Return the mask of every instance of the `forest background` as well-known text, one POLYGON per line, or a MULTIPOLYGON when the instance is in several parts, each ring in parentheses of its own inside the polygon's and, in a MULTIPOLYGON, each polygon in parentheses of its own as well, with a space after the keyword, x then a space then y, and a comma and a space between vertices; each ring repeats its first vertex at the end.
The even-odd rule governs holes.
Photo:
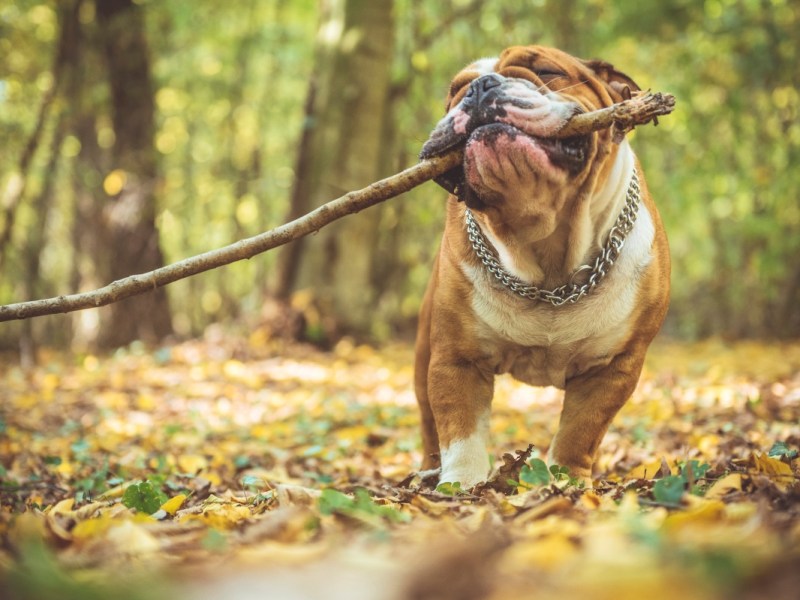
POLYGON ((441 114, 450 77, 469 62, 514 44, 539 43, 610 62, 645 87, 677 96, 677 111, 630 135, 669 234, 673 261, 672 302, 663 338, 651 348, 639 386, 602 443, 591 488, 542 461, 562 409, 559 393, 497 379, 490 453, 498 469, 487 486, 472 490, 422 477, 410 340, 443 221, 446 193, 432 183, 330 225, 299 242, 104 308, 0 324, 0 596, 23 598, 397 598, 689 598, 793 598, 800 587, 800 208, 800 59, 800 0, 495 0, 192 0, 0 0, 0 304, 83 291, 263 232, 340 195, 410 166, 441 114))
MULTIPOLYGON (((415 163, 420 146, 441 115, 449 78, 473 58, 495 55, 507 45, 533 43, 557 46, 581 57, 607 59, 646 88, 675 93, 679 108, 657 126, 637 129, 633 141, 668 229, 674 263, 672 305, 665 332, 676 337, 796 337, 800 332, 800 204, 796 195, 800 182, 800 69, 800 4, 795 0, 678 0, 638 3, 579 0, 409 2, 281 0, 180 1, 2 0, 0 8, 0 184, 0 300, 2 304, 84 290, 265 231, 328 200, 415 163)), ((344 332, 377 342, 410 335, 440 234, 445 192, 429 183, 402 197, 346 219, 295 245, 176 283, 163 291, 104 309, 4 325, 0 330, 0 348, 33 348, 35 340, 52 345, 116 346, 140 339, 198 335, 211 323, 268 319, 265 298, 285 299, 303 314, 300 336, 320 341, 344 332)))

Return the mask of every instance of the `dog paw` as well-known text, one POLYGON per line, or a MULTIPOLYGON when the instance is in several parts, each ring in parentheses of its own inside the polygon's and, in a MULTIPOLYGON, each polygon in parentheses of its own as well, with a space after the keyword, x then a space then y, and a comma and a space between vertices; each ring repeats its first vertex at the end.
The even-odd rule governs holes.
POLYGON ((424 480, 436 477, 437 479, 440 475, 441 471, 441 467, 437 468, 417 471, 416 475, 421 479, 424 480))
POLYGON ((450 470, 443 471, 439 479, 439 483, 459 483, 462 490, 470 490, 487 479, 487 473, 482 470, 450 470))

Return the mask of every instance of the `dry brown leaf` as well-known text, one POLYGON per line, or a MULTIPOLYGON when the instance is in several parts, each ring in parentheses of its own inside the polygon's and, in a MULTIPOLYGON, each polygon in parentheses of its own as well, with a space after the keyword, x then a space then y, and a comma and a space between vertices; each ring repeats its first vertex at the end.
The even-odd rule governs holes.
MULTIPOLYGON (((347 579, 339 568, 345 552, 352 562, 350 593, 373 572, 422 593, 456 595, 474 574, 477 589, 498 599, 548 593, 558 597, 664 597, 677 590, 688 598, 717 600, 721 588, 707 578, 708 569, 732 564, 719 578, 748 591, 751 574, 764 574, 800 556, 800 492, 791 453, 800 443, 800 345, 726 347, 718 343, 654 346, 639 388, 614 423, 600 449, 593 489, 580 488, 565 478, 517 495, 507 479, 517 480, 524 456, 507 456, 481 494, 458 493, 449 496, 429 488, 401 487, 396 482, 419 467, 418 420, 413 393, 412 351, 407 345, 380 351, 345 343, 329 354, 306 346, 278 346, 254 334, 255 343, 224 335, 172 345, 165 362, 154 362, 152 353, 124 353, 111 360, 91 356, 80 361, 51 354, 49 369, 34 369, 26 376, 0 364, 0 392, 5 428, 0 440, 3 474, 0 521, 0 572, 13 569, 33 540, 42 540, 66 569, 90 569, 99 576, 126 572, 133 563, 160 569, 179 579, 201 574, 211 582, 233 577, 237 566, 251 565, 270 591, 270 577, 292 573, 292 582, 305 581, 309 572, 328 574, 326 589, 347 579), (127 508, 121 500, 129 484, 152 481, 160 521, 127 508), (344 493, 347 518, 321 514, 319 496, 326 488, 344 493), (653 496, 657 482, 683 476, 676 484, 685 504, 665 506, 653 496), (468 545, 489 529, 502 543, 478 541, 495 565, 488 568, 468 545), (430 573, 437 568, 458 579, 450 590, 430 573), (766 455, 776 440, 784 443, 787 459, 766 455), (701 470, 687 481, 690 460, 701 470)), ((562 407, 562 395, 551 390, 529 388, 499 377, 493 409, 493 448, 523 448, 529 439, 546 445, 562 407)), ((326 597, 345 597, 338 588, 326 597)))

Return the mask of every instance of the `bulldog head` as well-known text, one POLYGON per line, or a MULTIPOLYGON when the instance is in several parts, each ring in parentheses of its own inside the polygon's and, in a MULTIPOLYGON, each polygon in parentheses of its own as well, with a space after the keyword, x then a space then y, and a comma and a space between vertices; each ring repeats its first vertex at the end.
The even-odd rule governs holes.
POLYGON ((547 238, 579 199, 587 196, 612 162, 617 149, 608 130, 584 136, 562 139, 551 137, 577 112, 597 110, 627 98, 639 88, 631 79, 606 62, 580 60, 556 49, 538 46, 510 47, 496 59, 481 59, 458 74, 451 83, 447 103, 448 113, 436 126, 421 152, 421 159, 435 156, 461 144, 465 144, 464 164, 437 179, 438 183, 472 208, 482 213, 490 230, 504 223, 525 226, 528 241, 547 238))

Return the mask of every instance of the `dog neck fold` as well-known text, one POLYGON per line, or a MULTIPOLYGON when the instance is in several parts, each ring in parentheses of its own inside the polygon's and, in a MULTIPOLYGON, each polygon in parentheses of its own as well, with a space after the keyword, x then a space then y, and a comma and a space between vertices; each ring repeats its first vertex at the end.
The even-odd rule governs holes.
POLYGON ((608 232, 605 243, 593 263, 580 266, 573 273, 568 282, 551 290, 546 290, 522 281, 504 269, 495 252, 484 236, 470 209, 465 209, 465 219, 467 234, 472 248, 485 267, 502 286, 520 297, 535 301, 545 302, 557 307, 567 304, 574 304, 593 291, 613 266, 623 248, 626 237, 634 227, 641 202, 639 179, 634 167, 626 193, 625 203, 614 224, 608 232))

